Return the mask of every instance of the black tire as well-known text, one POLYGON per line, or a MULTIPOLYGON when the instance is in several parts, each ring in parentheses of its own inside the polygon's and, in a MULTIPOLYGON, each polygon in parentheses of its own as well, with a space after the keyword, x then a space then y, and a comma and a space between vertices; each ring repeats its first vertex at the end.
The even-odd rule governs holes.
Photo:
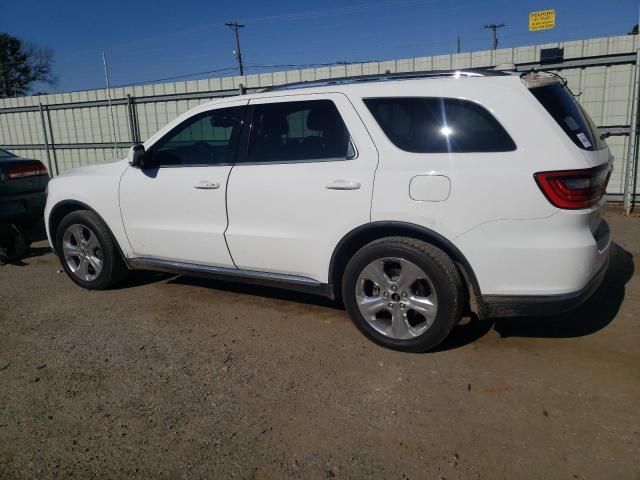
POLYGON ((126 277, 128 270, 119 250, 115 240, 104 223, 94 212, 87 210, 78 210, 68 214, 62 219, 57 228, 55 239, 56 250, 63 268, 72 281, 84 288, 98 290, 107 289, 115 285, 126 277), (102 262, 102 268, 98 275, 93 280, 85 280, 80 278, 72 271, 65 258, 63 247, 63 236, 68 227, 75 224, 80 225, 88 230, 95 236, 98 243, 102 262))
POLYGON ((7 263, 16 261, 23 257, 27 252, 31 243, 30 237, 27 232, 23 227, 13 224, 4 224, 0 226, 0 263, 7 263))
POLYGON ((433 349, 445 339, 461 318, 464 304, 464 291, 459 273, 449 256, 437 247, 423 241, 404 237, 387 237, 372 242, 361 248, 349 261, 343 276, 342 289, 343 302, 349 315, 357 327, 368 337, 378 344, 391 349, 409 352, 423 352, 433 349), (396 339, 381 333, 373 327, 361 313, 356 298, 356 289, 361 272, 369 265, 377 260, 393 257, 409 261, 420 268, 429 278, 437 297, 437 311, 431 325, 420 335, 407 339, 396 339))

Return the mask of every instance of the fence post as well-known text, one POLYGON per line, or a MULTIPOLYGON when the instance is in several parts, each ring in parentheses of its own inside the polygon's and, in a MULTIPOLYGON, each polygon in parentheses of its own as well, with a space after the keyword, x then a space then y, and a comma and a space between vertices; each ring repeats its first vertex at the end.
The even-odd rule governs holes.
POLYGON ((48 140, 45 120, 43 107, 42 103, 39 103, 39 108, 41 123, 43 137, 46 154, 49 174, 50 177, 53 177, 53 173, 50 153, 48 140))
POLYGON ((48 122, 49 130, 49 136, 50 146, 53 156, 53 160, 55 168, 56 175, 59 175, 59 169, 56 150, 55 145, 55 141, 53 133, 53 125, 50 114, 51 110, 46 106, 45 107, 46 113, 46 117, 48 122))
POLYGON ((629 215, 633 208, 635 193, 635 179, 638 157, 638 139, 640 126, 638 121, 640 113, 640 48, 636 53, 636 58, 633 81, 633 89, 631 99, 632 103, 629 142, 627 152, 626 164, 624 170, 625 177, 624 181, 623 198, 623 206, 625 215, 629 215))
POLYGON ((127 105, 128 121, 130 136, 131 141, 132 145, 138 143, 135 126, 132 98, 130 94, 127 94, 127 105))
POLYGON ((137 109, 137 104, 135 98, 135 96, 131 96, 130 104, 132 125, 133 127, 133 133, 132 137, 136 143, 140 143, 141 139, 139 123, 139 119, 137 109))

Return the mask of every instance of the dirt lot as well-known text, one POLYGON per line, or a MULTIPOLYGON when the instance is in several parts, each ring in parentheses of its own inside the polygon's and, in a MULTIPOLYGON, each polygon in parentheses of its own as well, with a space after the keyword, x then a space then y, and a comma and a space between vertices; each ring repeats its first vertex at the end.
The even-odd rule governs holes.
POLYGON ((122 289, 105 292, 84 292, 59 272, 57 260, 41 241, 21 264, 0 266, 0 478, 9 478, 371 478, 494 479, 587 478, 640 478, 640 283, 637 268, 640 255, 640 218, 626 219, 612 212, 609 216, 615 238, 611 269, 602 287, 590 301, 575 312, 555 317, 472 322, 459 326, 438 352, 418 355, 393 352, 377 347, 360 335, 343 312, 322 299, 263 288, 249 287, 138 272, 122 289))

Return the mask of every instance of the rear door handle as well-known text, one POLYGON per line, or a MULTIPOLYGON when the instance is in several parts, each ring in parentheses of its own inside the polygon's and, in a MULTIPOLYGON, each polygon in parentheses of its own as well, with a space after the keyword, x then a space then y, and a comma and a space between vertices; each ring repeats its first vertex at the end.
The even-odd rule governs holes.
POLYGON ((219 183, 205 180, 200 181, 194 185, 194 188, 199 189, 216 189, 220 188, 220 184, 219 183))
POLYGON ((335 180, 326 185, 326 189, 337 190, 355 190, 361 188, 361 183, 354 181, 350 181, 339 179, 341 180, 335 180))

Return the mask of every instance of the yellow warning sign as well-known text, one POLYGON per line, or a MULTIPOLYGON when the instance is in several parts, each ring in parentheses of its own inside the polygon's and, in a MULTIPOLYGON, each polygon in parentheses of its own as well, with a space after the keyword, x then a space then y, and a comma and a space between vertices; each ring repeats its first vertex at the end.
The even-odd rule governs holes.
POLYGON ((556 11, 553 9, 549 10, 545 10, 533 12, 529 13, 529 31, 536 31, 540 30, 553 29, 555 26, 556 11))

